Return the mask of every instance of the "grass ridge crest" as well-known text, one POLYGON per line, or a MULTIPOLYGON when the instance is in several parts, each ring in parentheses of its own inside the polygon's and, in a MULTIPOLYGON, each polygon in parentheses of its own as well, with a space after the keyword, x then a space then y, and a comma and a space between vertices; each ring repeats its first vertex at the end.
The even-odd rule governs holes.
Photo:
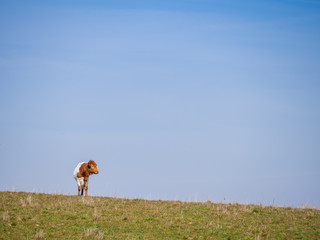
POLYGON ((86 239, 90 238, 97 239, 320 239, 320 210, 313 208, 297 208, 231 203, 193 202, 172 201, 133 199, 105 197, 82 197, 65 195, 19 192, 0 192, 0 239, 86 239))

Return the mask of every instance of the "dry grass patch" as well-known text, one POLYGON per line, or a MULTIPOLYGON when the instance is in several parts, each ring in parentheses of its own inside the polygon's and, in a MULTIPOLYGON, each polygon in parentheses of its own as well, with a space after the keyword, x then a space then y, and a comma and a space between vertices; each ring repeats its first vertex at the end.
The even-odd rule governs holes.
POLYGON ((149 201, 138 199, 131 200, 127 199, 54 195, 40 194, 0 192, 0 239, 116 239, 320 239, 320 211, 316 209, 268 207, 259 205, 249 205, 213 203, 208 201, 203 203, 190 203, 175 201, 149 201))

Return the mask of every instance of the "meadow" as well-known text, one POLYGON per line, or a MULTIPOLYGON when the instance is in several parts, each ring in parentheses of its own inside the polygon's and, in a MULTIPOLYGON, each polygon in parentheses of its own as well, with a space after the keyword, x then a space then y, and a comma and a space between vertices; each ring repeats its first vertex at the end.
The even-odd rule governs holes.
POLYGON ((139 199, 130 199, 103 197, 85 197, 62 195, 16 192, 0 192, 0 239, 320 239, 320 210, 311 208, 296 208, 242 204, 233 204, 205 202, 154 201, 139 199))

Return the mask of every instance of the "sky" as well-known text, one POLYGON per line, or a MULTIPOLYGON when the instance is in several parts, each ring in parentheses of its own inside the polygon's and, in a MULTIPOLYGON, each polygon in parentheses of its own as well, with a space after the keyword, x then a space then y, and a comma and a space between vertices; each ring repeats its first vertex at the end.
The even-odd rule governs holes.
POLYGON ((114 1, 90 0, 40 1, 0 0, 0 162, 3 168, 0 178, 0 191, 20 191, 77 195, 77 185, 72 175, 77 163, 94 159, 98 165, 99 174, 90 177, 89 195, 98 196, 170 200, 245 203, 299 207, 304 206, 320 208, 320 0, 241 1, 229 0, 114 1))

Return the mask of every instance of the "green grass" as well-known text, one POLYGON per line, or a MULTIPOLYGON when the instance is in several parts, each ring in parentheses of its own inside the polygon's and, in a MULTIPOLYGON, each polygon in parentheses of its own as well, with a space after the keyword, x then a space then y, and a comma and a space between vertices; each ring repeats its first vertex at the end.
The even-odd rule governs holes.
POLYGON ((320 239, 320 210, 303 208, 304 209, 271 207, 256 205, 227 204, 206 202, 200 203, 191 203, 175 201, 151 201, 136 199, 135 200, 101 197, 86 197, 10 192, 0 192, 0 239, 320 239))

